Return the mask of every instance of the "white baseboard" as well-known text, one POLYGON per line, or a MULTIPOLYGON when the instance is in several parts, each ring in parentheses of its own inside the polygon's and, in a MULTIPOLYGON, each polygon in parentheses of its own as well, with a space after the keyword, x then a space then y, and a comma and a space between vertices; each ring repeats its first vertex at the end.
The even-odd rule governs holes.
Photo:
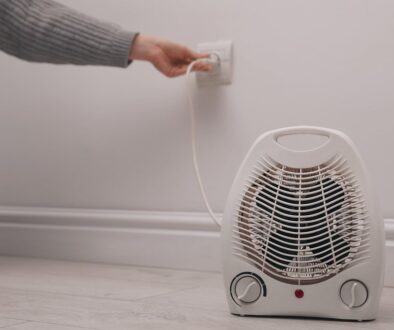
POLYGON ((202 270, 211 270, 216 271, 220 269, 219 258, 219 233, 208 217, 203 214, 189 213, 145 212, 137 212, 98 210, 60 209, 32 208, 16 208, 0 207, 0 255, 21 256, 81 261, 109 263, 202 270))
MULTIPOLYGON (((0 255, 34 257, 66 260, 109 263, 213 271, 220 271, 220 258, 219 231, 206 213, 153 212, 65 209, 34 208, 18 207, 0 207, 0 255)), ((387 252, 386 261, 386 285, 394 287, 394 219, 386 219, 385 223, 387 252)))

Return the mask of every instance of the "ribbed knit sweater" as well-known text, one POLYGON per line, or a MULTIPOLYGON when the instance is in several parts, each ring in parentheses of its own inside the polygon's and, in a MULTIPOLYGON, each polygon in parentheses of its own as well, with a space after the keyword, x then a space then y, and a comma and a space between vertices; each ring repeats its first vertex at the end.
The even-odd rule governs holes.
POLYGON ((137 33, 123 30, 119 27, 90 17, 51 0, 0 0, 0 49, 7 53, 28 61, 37 62, 43 62, 59 64, 98 65, 122 67, 126 67, 130 62, 128 58, 130 47, 137 33))

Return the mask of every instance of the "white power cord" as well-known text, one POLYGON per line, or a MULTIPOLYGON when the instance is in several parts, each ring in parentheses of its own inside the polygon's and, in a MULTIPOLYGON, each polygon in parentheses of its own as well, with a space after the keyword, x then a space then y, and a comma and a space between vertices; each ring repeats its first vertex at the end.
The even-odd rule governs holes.
POLYGON ((202 62, 208 63, 213 66, 212 70, 216 69, 220 64, 220 57, 217 53, 212 53, 209 58, 199 59, 193 62, 188 66, 186 74, 187 91, 189 107, 190 111, 191 133, 191 137, 193 158, 194 167, 201 194, 206 207, 214 223, 220 228, 221 226, 220 220, 217 218, 212 209, 208 200, 202 180, 198 163, 196 143, 195 112, 193 100, 190 83, 190 78, 193 68, 197 63, 202 62))

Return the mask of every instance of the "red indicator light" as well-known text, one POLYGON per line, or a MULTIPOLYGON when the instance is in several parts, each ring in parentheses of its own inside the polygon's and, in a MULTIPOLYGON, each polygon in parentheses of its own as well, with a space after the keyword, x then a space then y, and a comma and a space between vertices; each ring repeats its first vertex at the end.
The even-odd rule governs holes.
POLYGON ((295 296, 298 298, 303 298, 304 294, 304 291, 300 289, 296 289, 295 292, 295 296))

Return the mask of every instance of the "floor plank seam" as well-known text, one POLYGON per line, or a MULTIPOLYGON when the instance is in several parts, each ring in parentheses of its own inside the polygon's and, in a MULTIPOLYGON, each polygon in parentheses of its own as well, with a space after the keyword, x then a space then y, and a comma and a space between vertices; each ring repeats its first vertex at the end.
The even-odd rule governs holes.
POLYGON ((179 289, 171 292, 163 293, 146 297, 137 298, 134 302, 140 302, 144 300, 147 300, 160 297, 162 296, 166 296, 170 294, 175 294, 181 292, 187 291, 190 290, 197 289, 200 287, 198 286, 194 286, 196 287, 191 287, 187 288, 179 289))
MULTIPOLYGON (((17 320, 24 321, 21 323, 15 324, 3 327, 0 327, 0 329, 5 329, 9 328, 12 329, 12 327, 21 325, 26 324, 32 323, 46 325, 52 325, 62 327, 60 326, 73 328, 77 329, 90 330, 101 330, 97 328, 88 327, 84 327, 73 324, 62 323, 50 322, 39 321, 31 319, 14 319, 17 320)), ((5 318, 8 319, 12 319, 10 318, 5 318)))
POLYGON ((153 295, 145 297, 133 299, 126 299, 118 298, 104 297, 85 295, 81 295, 61 292, 57 292, 41 290, 24 289, 12 288, 0 286, 0 291, 3 289, 11 291, 15 291, 21 293, 33 293, 50 295, 55 296, 59 296, 79 298, 85 298, 95 300, 113 301, 134 303, 139 301, 143 299, 149 299, 158 297, 163 295, 163 296, 186 290, 194 289, 199 287, 193 287, 170 291, 156 295, 153 295))
POLYGON ((16 323, 11 325, 1 326, 0 325, 0 329, 12 329, 12 327, 22 325, 30 322, 22 320, 7 318, 3 318, 5 319, 18 321, 22 321, 20 323, 16 323))

